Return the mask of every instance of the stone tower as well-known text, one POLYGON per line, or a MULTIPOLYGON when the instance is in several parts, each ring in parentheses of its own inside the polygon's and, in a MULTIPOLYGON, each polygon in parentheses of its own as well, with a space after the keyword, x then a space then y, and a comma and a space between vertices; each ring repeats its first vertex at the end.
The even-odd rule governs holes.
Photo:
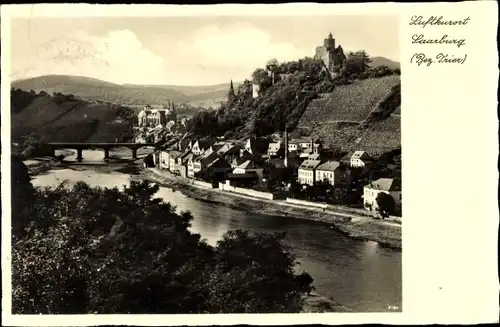
POLYGON ((330 52, 335 50, 335 40, 330 32, 328 36, 328 38, 324 39, 324 46, 326 50, 330 52))
POLYGON ((316 47, 315 59, 322 60, 326 69, 328 70, 332 77, 336 75, 335 70, 343 66, 346 57, 341 46, 336 46, 336 42, 331 33, 329 33, 328 37, 324 39, 323 46, 316 47))

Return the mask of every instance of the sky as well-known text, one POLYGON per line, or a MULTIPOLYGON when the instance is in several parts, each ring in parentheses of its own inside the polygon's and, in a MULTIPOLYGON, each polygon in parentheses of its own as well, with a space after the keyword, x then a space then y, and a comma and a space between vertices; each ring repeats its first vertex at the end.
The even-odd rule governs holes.
POLYGON ((261 16, 162 17, 118 18, 100 17, 78 18, 13 18, 11 22, 11 76, 14 80, 52 74, 87 76, 118 84, 169 85, 210 85, 245 80, 257 67, 263 67, 269 59, 275 58, 279 61, 295 60, 307 56, 313 56, 316 48, 330 32, 345 51, 365 50, 370 56, 381 56, 399 62, 399 28, 397 16, 363 16, 261 16))

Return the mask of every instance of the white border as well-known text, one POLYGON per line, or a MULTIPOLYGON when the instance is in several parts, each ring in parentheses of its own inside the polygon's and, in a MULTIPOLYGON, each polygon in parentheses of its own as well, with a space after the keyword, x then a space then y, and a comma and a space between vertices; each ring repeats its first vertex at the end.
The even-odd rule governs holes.
POLYGON ((219 5, 203 6, 50 4, 2 6, 2 158, 10 156, 9 81, 9 17, 34 15, 50 17, 63 16, 132 16, 253 15, 266 16, 367 14, 372 15, 399 15, 401 27, 402 101, 403 186, 405 194, 403 237, 403 313, 281 314, 261 315, 137 315, 10 316, 10 208, 4 204, 10 203, 10 160, 2 160, 2 276, 3 280, 2 315, 4 324, 28 326, 100 325, 107 324, 136 325, 151 325, 310 324, 346 324, 369 323, 404 324, 457 323, 468 324, 498 321, 498 306, 497 241, 498 220, 497 193, 498 119, 495 112, 498 75, 498 55, 496 46, 497 4, 493 1, 474 2, 414 4, 375 3, 326 5, 310 4, 253 5, 219 5), (406 24, 411 15, 441 15, 451 18, 471 16, 471 22, 467 28, 450 27, 432 31, 427 27, 425 33, 464 35, 468 41, 467 52, 469 56, 467 64, 451 69, 439 66, 420 68, 410 64, 409 59, 412 53, 429 49, 412 45, 409 38, 416 31, 406 24))

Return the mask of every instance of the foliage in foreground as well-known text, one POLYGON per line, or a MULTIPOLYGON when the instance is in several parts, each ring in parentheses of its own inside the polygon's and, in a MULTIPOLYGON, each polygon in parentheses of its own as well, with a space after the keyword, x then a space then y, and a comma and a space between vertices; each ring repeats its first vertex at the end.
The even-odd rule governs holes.
POLYGON ((159 187, 143 182, 132 182, 125 190, 93 188, 81 182, 70 188, 63 185, 55 189, 34 189, 29 182, 22 163, 13 159, 13 192, 12 236, 13 310, 14 314, 159 313, 243 313, 300 312, 303 295, 311 291, 312 277, 307 274, 294 275, 295 257, 282 246, 283 234, 253 234, 243 231, 229 231, 213 248, 188 229, 193 218, 190 213, 176 213, 175 208, 154 196, 159 187))

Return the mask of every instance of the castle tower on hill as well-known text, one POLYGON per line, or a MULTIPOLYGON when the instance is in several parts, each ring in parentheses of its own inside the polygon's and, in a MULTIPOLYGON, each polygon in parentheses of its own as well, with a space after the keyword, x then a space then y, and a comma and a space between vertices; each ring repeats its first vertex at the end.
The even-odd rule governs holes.
POLYGON ((336 70, 342 67, 346 59, 343 49, 340 45, 336 47, 335 40, 330 32, 328 36, 324 41, 323 46, 316 47, 315 59, 322 60, 325 67, 333 78, 336 74, 336 70))

